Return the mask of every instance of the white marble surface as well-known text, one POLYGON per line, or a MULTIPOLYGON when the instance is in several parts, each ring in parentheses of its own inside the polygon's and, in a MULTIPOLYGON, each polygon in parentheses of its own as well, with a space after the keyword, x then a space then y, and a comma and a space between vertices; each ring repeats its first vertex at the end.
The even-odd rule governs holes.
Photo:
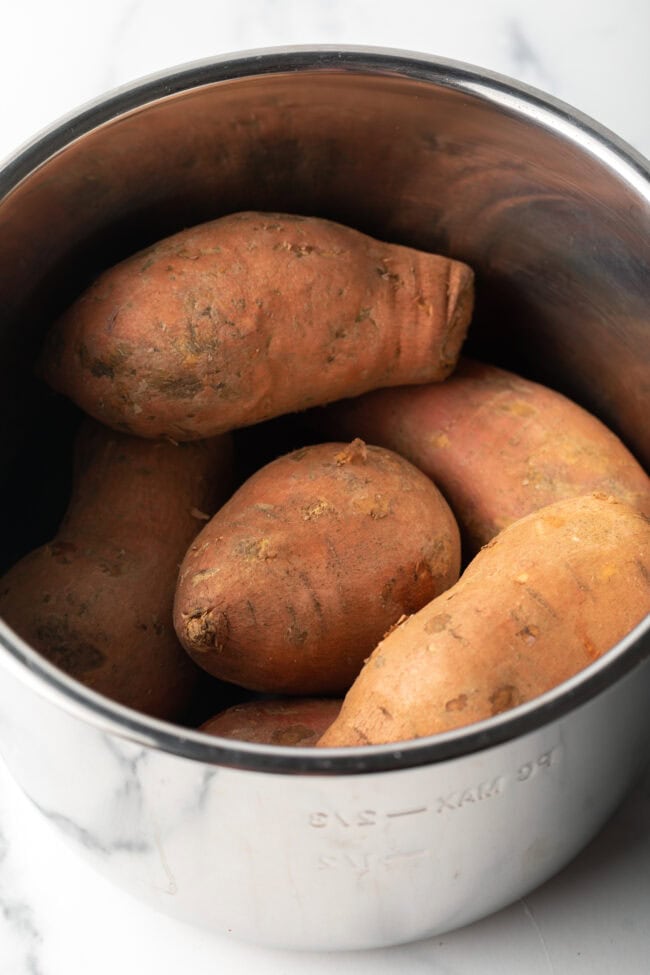
MULTIPOLYGON (((113 87, 153 71, 196 58, 259 46, 320 43, 374 44, 429 52, 482 65, 539 86, 583 109, 646 154, 650 154, 650 57, 650 4, 645 0, 544 0, 454 0, 453 4, 434 0, 241 0, 186 0, 182 5, 165 0, 68 0, 63 4, 24 0, 19 4, 4 4, 0 40, 0 158, 10 154, 58 116, 113 87)), ((163 918, 108 885, 73 855, 17 790, 0 762, 0 975, 112 975, 116 971, 164 974, 221 972, 318 973, 388 973, 401 969, 412 973, 566 975, 647 972, 650 952, 650 775, 637 789, 599 837, 568 869, 540 890, 497 915, 464 930, 406 947, 338 956, 273 952, 225 940, 163 918)))

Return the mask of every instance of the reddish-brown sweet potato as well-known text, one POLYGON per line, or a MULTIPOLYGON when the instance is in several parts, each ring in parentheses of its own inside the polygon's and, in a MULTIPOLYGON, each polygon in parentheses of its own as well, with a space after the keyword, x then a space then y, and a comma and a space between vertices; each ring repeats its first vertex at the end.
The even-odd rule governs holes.
POLYGON ((174 612, 175 631, 193 659, 213 675, 254 690, 280 694, 315 695, 339 694, 347 689, 379 638, 405 613, 413 612, 458 578, 460 555, 458 529, 448 506, 431 481, 408 462, 389 451, 357 441, 352 444, 322 444, 298 450, 267 465, 246 481, 196 538, 181 565, 174 612))
POLYGON ((650 610, 650 522, 635 509, 602 494, 559 501, 508 526, 474 558, 457 584, 397 627, 376 648, 346 696, 339 716, 319 742, 322 747, 384 743, 439 733, 486 718, 534 698, 580 671, 624 637, 650 610))
POLYGON ((99 420, 118 429, 147 437, 200 438, 382 386, 441 380, 453 370, 470 320, 473 300, 473 274, 466 264, 377 240, 327 220, 278 214, 238 213, 178 233, 133 256, 100 276, 54 327, 41 364, 47 381, 99 420))
POLYGON ((0 581, 0 615, 24 639, 56 665, 91 688, 130 707, 164 718, 181 716, 200 673, 177 642, 172 623, 173 596, 179 564, 189 543, 226 493, 230 479, 230 443, 227 437, 186 445, 145 441, 119 434, 88 420, 81 430, 76 444, 74 489, 68 509, 55 540, 23 557, 0 581))
POLYGON ((341 706, 341 700, 309 698, 281 698, 272 700, 253 701, 235 705, 211 718, 202 725, 200 730, 216 736, 257 743, 285 746, 313 747, 338 714, 341 706))
POLYGON ((561 394, 501 369, 469 360, 461 360, 455 373, 442 384, 382 390, 336 404, 313 414, 325 436, 342 437, 358 436, 397 451, 430 476, 441 489, 457 517, 467 552, 472 554, 507 525, 529 513, 561 499, 598 491, 618 497, 650 516, 650 479, 620 440, 597 419, 561 394))

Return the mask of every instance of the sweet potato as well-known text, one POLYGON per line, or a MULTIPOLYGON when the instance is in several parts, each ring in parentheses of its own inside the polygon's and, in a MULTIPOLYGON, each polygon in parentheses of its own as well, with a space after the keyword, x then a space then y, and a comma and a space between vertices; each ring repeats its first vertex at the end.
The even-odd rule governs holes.
POLYGON ((72 499, 55 539, 27 555, 0 578, 0 615, 22 637, 50 661, 87 686, 123 704, 159 717, 170 718, 182 715, 200 673, 177 642, 172 623, 172 606, 179 561, 204 521, 224 497, 230 462, 229 437, 187 445, 145 441, 119 434, 86 419, 77 439, 72 499))
POLYGON ((42 359, 42 373, 50 384, 107 425, 143 436, 193 440, 378 387, 444 379, 455 366, 473 307, 473 274, 466 264, 377 240, 327 220, 278 214, 236 213, 178 233, 131 257, 99 277, 54 327, 42 359))
POLYGON ((644 516, 626 504, 601 494, 560 501, 521 519, 504 530, 477 555, 454 586, 401 624, 378 645, 346 696, 339 716, 319 742, 322 747, 385 743, 439 733, 485 719, 544 693, 581 670, 618 642, 650 611, 650 524, 644 516))
POLYGON ((326 437, 360 437, 395 450, 428 474, 443 492, 458 519, 466 553, 472 554, 510 523, 555 501, 592 492, 603 492, 620 498, 650 516, 650 479, 620 440, 595 417, 557 392, 499 368, 463 358, 452 376, 442 384, 382 390, 314 412, 316 422, 326 437))
POLYGON ((235 705, 211 718, 202 725, 200 730, 213 735, 232 739, 271 745, 312 747, 336 718, 342 701, 334 699, 300 698, 279 698, 272 700, 253 701, 235 705))
POLYGON ((352 444, 322 444, 304 448, 273 461, 248 479, 198 535, 181 565, 173 618, 179 639, 196 662, 216 677, 252 689, 276 694, 335 695, 347 689, 380 636, 404 614, 417 609, 457 580, 460 559, 458 529, 448 506, 431 481, 408 462, 389 451, 357 441, 352 444))

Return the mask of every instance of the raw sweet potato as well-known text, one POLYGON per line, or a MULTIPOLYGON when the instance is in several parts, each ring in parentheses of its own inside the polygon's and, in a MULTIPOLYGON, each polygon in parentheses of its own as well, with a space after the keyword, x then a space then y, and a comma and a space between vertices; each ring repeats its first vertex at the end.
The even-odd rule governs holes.
POLYGON ((601 494, 560 501, 521 519, 504 530, 474 558, 457 584, 397 627, 376 648, 346 696, 341 713, 319 742, 320 747, 384 743, 434 734, 479 721, 534 698, 580 671, 619 641, 650 611, 650 524, 644 516, 626 504, 601 494))
POLYGON ((441 380, 454 368, 473 308, 473 274, 466 265, 443 257, 377 241, 350 228, 317 218, 248 212, 233 214, 179 233, 131 257, 99 277, 55 325, 43 357, 42 372, 51 385, 107 425, 143 436, 193 440, 382 386, 441 380))
POLYGON ((298 450, 266 465, 244 483, 194 540, 180 568, 173 618, 178 636, 192 658, 213 675, 253 690, 300 696, 338 694, 346 690, 380 637, 405 613, 414 611, 457 580, 459 569, 459 537, 455 520, 441 494, 426 476, 392 452, 356 441, 352 444, 322 444, 298 450))
POLYGON ((253 701, 232 706, 204 723, 200 730, 213 735, 232 739, 271 745, 313 747, 340 711, 341 701, 333 699, 301 698, 279 698, 272 700, 253 701))
POLYGON ((126 705, 162 718, 178 717, 184 710, 200 672, 179 645, 172 626, 172 606, 178 566, 189 543, 223 497, 229 479, 230 445, 228 437, 186 445, 146 441, 118 434, 87 419, 77 438, 73 493, 66 515, 54 540, 24 557, 0 579, 0 614, 17 633, 52 662, 89 687, 126 705))
POLYGON ((618 497, 650 516, 650 479, 621 441, 596 418, 558 392, 496 367, 464 359, 451 377, 441 384, 383 390, 315 412, 317 423, 326 437, 360 437, 395 450, 428 474, 441 489, 457 517, 467 553, 473 554, 505 526, 531 512, 559 500, 598 491, 618 497))

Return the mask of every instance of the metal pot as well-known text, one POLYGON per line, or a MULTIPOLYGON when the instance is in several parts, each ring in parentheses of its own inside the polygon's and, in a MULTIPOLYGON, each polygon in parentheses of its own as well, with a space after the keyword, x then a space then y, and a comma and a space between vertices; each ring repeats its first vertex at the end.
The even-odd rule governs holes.
MULTIPOLYGON (((0 171, 0 275, 3 475, 2 546, 6 564, 53 533, 63 502, 69 410, 33 377, 33 360, 46 325, 100 268, 183 226, 242 208, 326 215, 378 236, 467 259, 478 271, 478 300, 469 350, 560 388, 604 419, 646 462, 650 454, 646 419, 650 339, 647 323, 650 179, 647 166, 629 147, 567 107, 522 86, 467 66, 399 52, 324 47, 248 53, 183 67, 110 95, 46 132, 0 171)), ((650 730, 650 617, 610 652, 573 679, 529 704, 453 733, 387 746, 322 751, 237 744, 147 718, 88 691, 49 665, 0 622, 0 739, 3 756, 20 786, 51 822, 109 878, 168 913, 259 943, 317 949, 372 947, 417 939, 464 925, 520 897, 562 867, 597 831, 618 804, 646 757, 650 730)))

